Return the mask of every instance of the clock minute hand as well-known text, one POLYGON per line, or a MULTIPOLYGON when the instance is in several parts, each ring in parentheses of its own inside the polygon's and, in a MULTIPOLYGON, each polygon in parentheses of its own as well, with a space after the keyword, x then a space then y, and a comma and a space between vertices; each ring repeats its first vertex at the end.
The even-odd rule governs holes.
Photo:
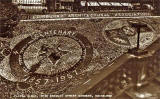
POLYGON ((42 59, 37 63, 31 66, 31 68, 29 72, 33 73, 42 65, 40 65, 42 60, 44 59, 45 58, 42 59))

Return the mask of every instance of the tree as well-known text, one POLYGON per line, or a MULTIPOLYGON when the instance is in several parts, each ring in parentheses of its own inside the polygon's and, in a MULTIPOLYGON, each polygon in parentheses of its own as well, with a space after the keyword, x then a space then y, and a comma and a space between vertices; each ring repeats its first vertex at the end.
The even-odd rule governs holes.
POLYGON ((18 24, 19 20, 18 8, 14 5, 11 3, 6 2, 8 3, 4 2, 6 3, 2 2, 0 2, 0 14, 1 12, 0 17, 0 37, 11 37, 13 36, 12 32, 15 26, 18 24))

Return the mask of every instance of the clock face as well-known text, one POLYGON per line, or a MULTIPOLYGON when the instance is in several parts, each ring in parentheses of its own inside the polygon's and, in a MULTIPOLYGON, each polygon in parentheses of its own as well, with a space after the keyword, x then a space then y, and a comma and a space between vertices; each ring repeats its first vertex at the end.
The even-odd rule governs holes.
POLYGON ((65 37, 61 37, 55 36, 56 37, 51 37, 39 39, 38 42, 36 39, 34 43, 30 45, 26 48, 25 52, 22 52, 23 54, 24 55, 20 57, 23 58, 19 60, 23 60, 21 64, 24 64, 28 70, 33 72, 34 67, 31 66, 34 66, 36 68, 35 64, 40 64, 36 66, 39 67, 35 72, 41 74, 52 75, 63 72, 64 71, 69 70, 69 69, 74 67, 82 58, 81 56, 85 53, 82 53, 82 49, 79 43, 74 40, 70 38, 65 37))
POLYGON ((44 38, 37 40, 33 41, 33 43, 26 48, 19 60, 24 60, 23 61, 21 61, 21 65, 23 64, 28 71, 32 71, 32 72, 40 74, 53 75, 69 70, 70 68, 74 68, 75 65, 80 63, 83 58, 82 56, 85 54, 85 50, 81 48, 84 47, 80 45, 78 41, 75 41, 75 40, 68 37, 58 36, 54 36, 52 37, 44 38), (35 64, 38 64, 36 68, 35 64), (40 68, 37 68, 38 67, 40 68))
POLYGON ((26 84, 27 83, 33 85, 41 85, 41 87, 37 87, 37 90, 40 90, 42 86, 43 87, 47 85, 50 89, 52 91, 58 89, 55 86, 60 84, 65 86, 65 83, 71 79, 73 79, 77 77, 81 73, 83 69, 87 67, 91 60, 93 55, 93 49, 91 44, 86 37, 85 37, 80 34, 75 34, 75 33, 71 31, 61 30, 55 30, 49 32, 34 34, 30 36, 29 36, 18 43, 16 45, 13 49, 10 56, 10 60, 11 72, 17 77, 19 77, 19 80, 24 80, 26 84))

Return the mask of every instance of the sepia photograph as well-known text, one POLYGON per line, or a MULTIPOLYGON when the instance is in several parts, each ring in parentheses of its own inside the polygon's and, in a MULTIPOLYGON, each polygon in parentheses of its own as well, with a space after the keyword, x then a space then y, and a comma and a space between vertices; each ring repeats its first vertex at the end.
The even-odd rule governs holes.
POLYGON ((160 0, 0 0, 0 99, 160 99, 160 0))

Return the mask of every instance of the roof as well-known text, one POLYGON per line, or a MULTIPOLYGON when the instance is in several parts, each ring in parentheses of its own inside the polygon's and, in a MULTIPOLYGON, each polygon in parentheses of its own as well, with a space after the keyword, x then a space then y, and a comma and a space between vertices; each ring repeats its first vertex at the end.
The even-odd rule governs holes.
POLYGON ((152 2, 154 0, 78 0, 81 1, 93 1, 106 2, 126 2, 130 3, 139 2, 152 2))

